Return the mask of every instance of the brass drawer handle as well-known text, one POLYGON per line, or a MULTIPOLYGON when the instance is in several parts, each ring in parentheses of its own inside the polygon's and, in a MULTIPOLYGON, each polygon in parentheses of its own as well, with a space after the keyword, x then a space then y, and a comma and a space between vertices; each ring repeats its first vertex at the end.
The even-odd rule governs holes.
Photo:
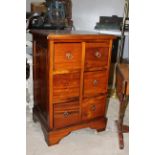
POLYGON ((72 53, 68 52, 66 54, 66 58, 69 60, 71 60, 73 57, 72 53))
POLYGON ((96 110, 96 106, 94 105, 92 105, 91 108, 92 111, 95 111, 96 110))
POLYGON ((68 117, 69 116, 69 112, 66 111, 63 113, 64 117, 68 117))
POLYGON ((98 51, 95 52, 95 57, 97 58, 101 58, 101 53, 98 51))
POLYGON ((98 84, 98 80, 94 80, 93 83, 94 86, 97 86, 98 84))

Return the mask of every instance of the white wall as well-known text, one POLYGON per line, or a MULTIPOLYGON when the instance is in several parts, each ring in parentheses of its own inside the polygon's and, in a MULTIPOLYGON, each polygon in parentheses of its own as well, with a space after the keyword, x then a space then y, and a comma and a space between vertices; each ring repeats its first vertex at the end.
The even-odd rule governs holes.
POLYGON ((108 16, 115 15, 122 16, 123 14, 124 0, 72 0, 73 4, 73 18, 74 24, 77 30, 78 29, 89 30, 93 30, 94 28, 94 27, 99 20, 99 16, 108 16))

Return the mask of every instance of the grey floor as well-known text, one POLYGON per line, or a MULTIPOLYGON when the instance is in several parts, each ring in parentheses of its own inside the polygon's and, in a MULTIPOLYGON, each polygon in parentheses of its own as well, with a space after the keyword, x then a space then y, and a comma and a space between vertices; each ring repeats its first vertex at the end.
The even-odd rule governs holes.
MULTIPOLYGON (((129 135, 128 133, 124 134, 124 136, 125 146, 123 150, 120 150, 118 144, 118 139, 116 127, 114 121, 118 118, 118 114, 119 104, 118 100, 116 99, 111 98, 109 104, 107 114, 108 121, 106 131, 100 132, 98 133, 94 130, 88 128, 75 131, 70 134, 61 140, 59 144, 48 147, 46 143, 45 142, 39 123, 34 123, 32 120, 32 115, 27 109, 27 155, 128 155, 129 153, 129 135)), ((126 112, 125 116, 124 121, 125 124, 129 124, 129 111, 128 106, 126 112)))

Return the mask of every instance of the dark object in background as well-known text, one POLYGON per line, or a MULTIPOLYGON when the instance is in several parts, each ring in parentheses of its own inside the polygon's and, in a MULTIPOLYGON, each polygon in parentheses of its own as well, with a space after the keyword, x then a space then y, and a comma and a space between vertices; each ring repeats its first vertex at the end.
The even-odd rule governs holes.
POLYGON ((111 57, 111 63, 116 63, 117 59, 118 43, 119 41, 118 37, 117 39, 113 40, 112 52, 111 57))
POLYGON ((114 15, 110 17, 108 16, 100 16, 99 21, 100 22, 96 23, 95 29, 118 29, 119 31, 121 23, 123 19, 122 17, 119 17, 115 15, 114 15))
POLYGON ((30 66, 27 61, 27 57, 26 60, 26 79, 28 79, 30 75, 30 66))
MULTIPOLYGON (((100 21, 96 23, 95 29, 101 30, 104 29, 120 30, 121 30, 122 27, 123 17, 119 17, 115 15, 111 16, 100 16, 99 20, 100 21)), ((129 18, 127 18, 126 21, 125 26, 125 30, 128 31, 129 29, 129 18)))
POLYGON ((100 22, 96 23, 95 29, 118 29, 119 31, 123 18, 121 17, 119 17, 115 15, 111 16, 100 16, 99 21, 100 22))
POLYGON ((113 40, 113 44, 112 48, 111 59, 110 69, 109 78, 109 83, 108 81, 110 88, 112 85, 113 81, 114 67, 115 64, 117 60, 118 45, 119 39, 118 37, 117 39, 113 40))
MULTIPOLYGON (((129 19, 128 16, 125 20, 124 31, 129 31, 129 19)), ((124 22, 121 22, 120 28, 122 31, 122 23, 124 22)))
MULTIPOLYGON (((64 29, 71 29, 73 25, 72 18, 72 5, 71 0, 46 0, 46 2, 44 3, 40 3, 40 7, 38 2, 35 7, 35 3, 33 3, 31 5, 31 14, 27 20, 29 20, 27 26, 28 24, 27 29, 64 29)), ((30 14, 30 13, 27 13, 27 15, 30 14)))

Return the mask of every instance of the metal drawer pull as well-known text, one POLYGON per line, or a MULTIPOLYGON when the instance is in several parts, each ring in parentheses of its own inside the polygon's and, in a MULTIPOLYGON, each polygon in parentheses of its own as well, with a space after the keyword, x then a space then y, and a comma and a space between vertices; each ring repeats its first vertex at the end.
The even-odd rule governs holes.
POLYGON ((98 80, 94 80, 93 83, 94 86, 97 86, 98 84, 98 80))
POLYGON ((98 51, 95 52, 95 57, 98 58, 102 57, 101 56, 101 53, 98 51))
POLYGON ((68 52, 66 54, 66 58, 69 60, 71 60, 73 57, 72 53, 68 52))
POLYGON ((63 113, 64 117, 68 117, 69 116, 69 112, 66 111, 63 113))
POLYGON ((92 111, 95 111, 96 110, 96 106, 94 105, 92 105, 91 108, 92 111))

